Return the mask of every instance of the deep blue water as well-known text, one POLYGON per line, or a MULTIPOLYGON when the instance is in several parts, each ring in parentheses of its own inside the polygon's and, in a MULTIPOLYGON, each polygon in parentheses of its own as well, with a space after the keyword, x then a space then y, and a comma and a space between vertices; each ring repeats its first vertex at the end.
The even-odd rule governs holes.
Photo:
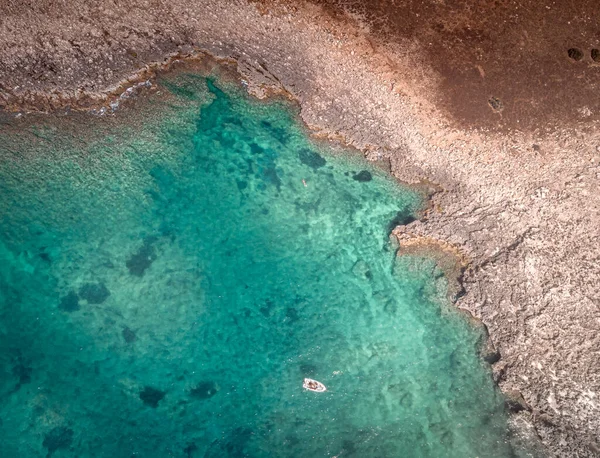
POLYGON ((13 457, 456 457, 503 457, 521 454, 511 444, 503 402, 477 352, 482 336, 446 301, 446 281, 430 260, 397 256, 387 235, 393 224, 414 216, 422 198, 363 161, 309 140, 285 102, 255 102, 234 88, 199 75, 184 73, 162 80, 159 94, 152 96, 140 113, 125 112, 110 120, 46 120, 0 128, 0 456, 13 457), (329 388, 325 394, 302 390, 303 377, 318 379, 329 388))

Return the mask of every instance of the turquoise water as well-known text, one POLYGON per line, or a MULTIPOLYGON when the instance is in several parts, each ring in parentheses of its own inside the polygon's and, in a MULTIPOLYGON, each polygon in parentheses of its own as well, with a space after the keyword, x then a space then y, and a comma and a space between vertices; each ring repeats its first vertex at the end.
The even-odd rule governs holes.
POLYGON ((138 114, 125 112, 112 119, 67 118, 0 127, 0 426, 2 457, 437 457, 514 456, 502 401, 476 351, 482 337, 445 300, 445 279, 429 260, 396 257, 387 235, 394 223, 410 220, 422 199, 357 158, 346 156, 308 139, 285 102, 253 102, 233 87, 196 75, 184 73, 167 78, 138 114), (304 392, 301 381, 308 375, 329 387, 327 393, 304 392))

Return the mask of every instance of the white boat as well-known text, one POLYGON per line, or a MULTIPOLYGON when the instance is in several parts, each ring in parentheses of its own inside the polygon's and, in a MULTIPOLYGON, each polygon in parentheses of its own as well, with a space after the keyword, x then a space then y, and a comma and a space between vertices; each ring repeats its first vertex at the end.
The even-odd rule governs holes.
POLYGON ((318 381, 308 378, 304 378, 303 384, 303 388, 311 391, 318 392, 324 392, 327 390, 325 386, 325 385, 318 381))

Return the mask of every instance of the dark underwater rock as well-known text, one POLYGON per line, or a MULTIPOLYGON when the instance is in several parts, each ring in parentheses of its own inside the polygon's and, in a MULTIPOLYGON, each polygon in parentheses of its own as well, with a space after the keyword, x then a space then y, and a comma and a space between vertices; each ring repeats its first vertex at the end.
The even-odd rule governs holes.
POLYGON ((298 156, 300 161, 304 164, 316 170, 317 169, 326 165, 327 161, 319 154, 309 149, 304 148, 299 151, 298 156))
POLYGON ((352 441, 347 439, 342 441, 342 449, 340 454, 350 455, 354 454, 357 450, 357 447, 354 441, 352 441))
POLYGON ((286 320, 288 320, 288 324, 292 324, 299 320, 299 316, 298 312, 295 308, 291 307, 288 307, 286 311, 286 320))
POLYGON ((72 442, 74 433, 72 429, 64 427, 55 427, 49 432, 44 436, 43 445, 48 451, 47 457, 50 457, 57 450, 66 448, 70 446, 72 442))
POLYGON ((84 299, 90 304, 101 304, 110 296, 110 292, 107 288, 103 283, 87 283, 82 286, 79 291, 79 296, 84 299))
POLYGON ((275 167, 268 167, 263 170, 263 177, 264 181, 276 186, 277 190, 279 191, 281 187, 282 183, 282 182, 275 167))
POLYGON ((411 409, 413 407, 414 403, 414 395, 409 392, 405 392, 400 395, 399 402, 399 404, 403 407, 407 409, 411 409))
POLYGON ((369 171, 365 170, 364 170, 360 172, 354 175, 353 174, 353 179, 360 182, 368 182, 372 180, 372 175, 369 171))
POLYGON ((167 392, 148 386, 146 386, 140 393, 139 397, 145 404, 153 408, 157 408, 159 403, 165 396, 167 392))
POLYGON ((185 456, 188 458, 192 458, 198 449, 197 445, 192 443, 192 444, 187 445, 184 449, 185 456))
POLYGON ((258 145, 255 143, 251 143, 250 145, 250 149, 252 154, 261 154, 263 153, 263 149, 258 145))
POLYGON ((140 277, 142 277, 144 273, 151 265, 156 258, 157 257, 153 246, 146 240, 143 245, 138 252, 132 255, 129 260, 126 261, 126 266, 131 274, 140 277))
POLYGON ((59 305, 59 309, 66 312, 72 312, 80 310, 79 299, 78 295, 74 291, 72 291, 62 298, 61 299, 59 305))
POLYGON ((284 128, 275 126, 271 123, 265 120, 261 121, 261 126, 267 130, 272 136, 282 144, 286 144, 289 139, 288 131, 284 128))
POLYGON ((125 326, 122 331, 122 335, 124 339, 127 343, 133 343, 137 338, 136 333, 132 330, 129 327, 125 326))
POLYGON ((31 383, 31 378, 32 368, 25 364, 22 358, 18 357, 13 368, 13 375, 17 377, 19 381, 16 388, 19 389, 21 385, 31 383))
POLYGON ((275 305, 274 302, 269 299, 265 299, 265 305, 262 307, 260 309, 261 314, 266 317, 270 317, 272 309, 273 309, 275 305))
POLYGON ((204 381, 195 386, 190 392, 191 396, 197 399, 203 400, 208 399, 214 396, 218 391, 218 387, 215 382, 211 381, 204 381))

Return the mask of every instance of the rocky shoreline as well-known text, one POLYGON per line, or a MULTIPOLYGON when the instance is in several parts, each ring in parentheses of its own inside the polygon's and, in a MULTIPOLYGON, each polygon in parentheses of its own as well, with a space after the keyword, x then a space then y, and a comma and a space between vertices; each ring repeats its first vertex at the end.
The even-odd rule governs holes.
POLYGON ((41 1, 36 9, 13 4, 0 6, 0 76, 0 107, 12 112, 43 111, 65 112, 72 109, 112 111, 111 102, 127 99, 130 86, 143 91, 156 71, 205 52, 234 64, 251 94, 263 98, 273 93, 287 93, 300 103, 302 120, 321 136, 345 141, 364 152, 369 160, 386 163, 396 178, 412 184, 425 180, 438 184, 442 190, 432 197, 432 208, 421 219, 395 230, 408 247, 432 240, 469 261, 462 278, 464 292, 456 303, 486 325, 495 348, 489 353, 495 379, 509 396, 516 423, 533 428, 550 455, 587 457, 600 455, 599 355, 600 341, 599 203, 600 167, 599 139, 594 116, 520 129, 505 121, 499 129, 457 122, 436 107, 440 90, 448 87, 419 51, 425 44, 416 37, 393 46, 376 40, 367 23, 354 16, 338 15, 313 4, 255 3, 207 0, 191 5, 184 0, 136 5, 132 1, 109 7, 74 0, 67 7, 41 1))

